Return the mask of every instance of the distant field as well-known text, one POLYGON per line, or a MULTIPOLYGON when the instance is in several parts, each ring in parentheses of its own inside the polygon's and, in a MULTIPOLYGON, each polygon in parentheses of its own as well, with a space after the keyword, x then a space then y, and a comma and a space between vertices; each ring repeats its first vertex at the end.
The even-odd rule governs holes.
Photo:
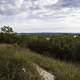
POLYGON ((53 74, 54 75, 56 76, 55 80, 80 80, 80 69, 79 65, 77 66, 74 64, 69 63, 62 61, 60 61, 56 59, 48 57, 46 57, 31 51, 31 50, 27 48, 27 49, 19 47, 18 45, 11 45, 4 44, 0 45, 0 80, 26 80, 27 77, 27 80, 41 80, 41 77, 36 70, 32 65, 34 63, 35 63, 42 67, 53 74), (22 66, 26 67, 26 71, 27 71, 26 75, 20 70, 24 67, 22 66), (16 72, 18 73, 15 73, 16 72))

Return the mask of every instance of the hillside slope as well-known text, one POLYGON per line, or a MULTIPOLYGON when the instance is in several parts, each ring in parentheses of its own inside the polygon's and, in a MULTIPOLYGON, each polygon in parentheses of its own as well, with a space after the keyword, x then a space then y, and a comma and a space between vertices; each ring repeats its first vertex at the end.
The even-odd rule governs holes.
POLYGON ((48 57, 42 56, 41 55, 31 51, 28 49, 22 48, 16 45, 9 45, 4 44, 0 45, 0 80, 27 80, 25 79, 30 80, 43 80, 43 79, 37 70, 36 67, 33 66, 34 63, 38 65, 47 71, 54 75, 55 75, 55 80, 80 80, 80 68, 75 65, 76 64, 67 63, 57 60, 53 59, 48 57))

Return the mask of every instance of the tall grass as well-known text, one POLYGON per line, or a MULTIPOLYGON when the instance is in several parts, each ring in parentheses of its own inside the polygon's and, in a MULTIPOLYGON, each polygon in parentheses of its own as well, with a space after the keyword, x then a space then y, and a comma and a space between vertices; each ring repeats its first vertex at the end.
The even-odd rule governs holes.
POLYGON ((0 80, 42 80, 41 77, 34 66, 33 66, 31 62, 27 61, 26 61, 23 59, 19 58, 15 56, 16 53, 19 49, 19 47, 15 48, 17 47, 11 45, 7 45, 3 44, 5 45, 0 45, 0 80))
POLYGON ((75 64, 68 63, 54 59, 47 57, 41 55, 31 51, 28 49, 18 47, 20 46, 13 45, 15 46, 9 45, 7 45, 3 44, 5 45, 0 45, 0 80, 26 80, 26 79, 29 80, 41 80, 41 77, 36 70, 34 66, 33 68, 33 63, 35 63, 42 67, 43 68, 50 72, 54 75, 55 75, 55 80, 80 80, 80 69, 78 64, 78 68, 75 64), (24 69, 26 69, 26 73, 24 73, 24 69), (15 72, 16 70, 16 74, 15 72), (14 79, 13 78, 14 75, 14 79))
POLYGON ((32 52, 28 50, 23 50, 25 51, 19 52, 16 53, 16 57, 21 58, 22 58, 27 61, 32 61, 30 62, 35 63, 42 67, 50 72, 54 75, 56 76, 55 80, 80 80, 80 69, 78 65, 78 67, 74 64, 68 63, 54 59, 47 57, 45 57, 41 55, 34 52, 32 52))

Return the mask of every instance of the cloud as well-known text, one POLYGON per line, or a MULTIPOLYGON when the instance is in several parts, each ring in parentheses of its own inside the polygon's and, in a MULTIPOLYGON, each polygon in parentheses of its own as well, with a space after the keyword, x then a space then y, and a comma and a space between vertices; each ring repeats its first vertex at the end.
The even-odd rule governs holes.
POLYGON ((60 5, 63 7, 80 7, 80 0, 62 0, 60 5))
POLYGON ((56 31, 54 30, 63 31, 68 31, 68 30, 70 31, 72 27, 75 27, 72 29, 77 30, 79 30, 74 28, 77 26, 77 28, 79 28, 80 22, 80 0, 0 0, 0 23, 1 21, 0 25, 5 24, 3 23, 16 26, 20 26, 19 27, 15 27, 15 28, 17 31, 21 30, 25 31, 29 30, 28 31, 32 30, 35 31, 56 31), (70 30, 68 29, 70 28, 70 30))
POLYGON ((63 14, 67 14, 68 12, 68 14, 73 10, 72 7, 80 7, 80 0, 1 0, 0 3, 0 14, 3 15, 7 16, 8 14, 9 16, 16 15, 20 15, 21 13, 21 17, 24 13, 26 18, 26 16, 31 17, 31 15, 35 17, 33 18, 42 18, 40 17, 44 18, 47 17, 45 18, 49 17, 47 18, 51 17, 50 18, 52 17, 59 16, 59 15, 65 13, 63 14))

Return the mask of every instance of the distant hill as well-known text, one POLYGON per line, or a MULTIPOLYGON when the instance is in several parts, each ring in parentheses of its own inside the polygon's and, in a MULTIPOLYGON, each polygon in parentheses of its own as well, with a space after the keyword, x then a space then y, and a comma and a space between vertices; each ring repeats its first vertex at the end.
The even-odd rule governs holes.
POLYGON ((39 35, 46 36, 59 35, 80 35, 80 33, 16 33, 19 35, 39 35))

